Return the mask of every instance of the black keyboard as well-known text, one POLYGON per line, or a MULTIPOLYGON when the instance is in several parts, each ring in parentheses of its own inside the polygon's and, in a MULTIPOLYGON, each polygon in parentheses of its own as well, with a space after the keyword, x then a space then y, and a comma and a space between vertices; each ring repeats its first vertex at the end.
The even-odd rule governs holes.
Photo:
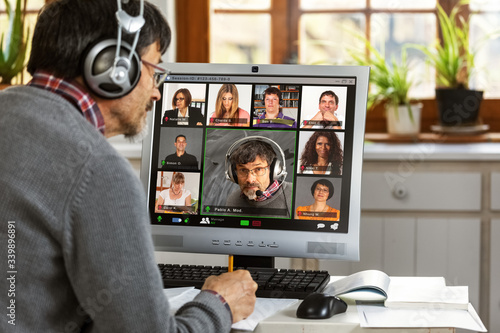
MULTIPOLYGON (((262 268, 246 268, 250 273, 255 282, 258 284, 257 297, 272 298, 294 298, 303 299, 308 295, 314 292, 321 292, 329 282, 330 276, 327 271, 308 271, 288 269, 262 268)), ((158 264, 163 280, 164 288, 182 287, 191 286, 200 289, 204 283, 205 279, 211 275, 219 275, 228 271, 227 267, 216 266, 190 265, 158 264)))

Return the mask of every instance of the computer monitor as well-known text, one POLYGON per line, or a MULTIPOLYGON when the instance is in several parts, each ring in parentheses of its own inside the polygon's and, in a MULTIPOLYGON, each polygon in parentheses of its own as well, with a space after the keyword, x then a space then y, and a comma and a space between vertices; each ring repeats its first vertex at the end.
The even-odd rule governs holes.
POLYGON ((141 175, 147 193, 155 250, 160 251, 238 255, 253 258, 271 258, 278 257, 359 260, 360 201, 362 162, 369 68, 356 66, 253 65, 170 63, 170 74, 160 89, 162 95, 149 118, 151 130, 144 141, 141 175))

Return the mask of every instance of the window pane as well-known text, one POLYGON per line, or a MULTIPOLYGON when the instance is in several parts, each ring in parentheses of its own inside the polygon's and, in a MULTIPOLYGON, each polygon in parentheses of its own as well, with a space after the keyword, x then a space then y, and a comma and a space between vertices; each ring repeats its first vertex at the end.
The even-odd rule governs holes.
POLYGON ((301 18, 299 26, 299 62, 302 64, 345 64, 348 57, 347 50, 351 47, 361 47, 361 42, 353 38, 353 34, 364 34, 365 18, 363 14, 304 14, 301 18))
POLYGON ((270 63, 270 26, 271 22, 269 14, 212 14, 210 18, 210 62, 225 63, 270 63))
MULTIPOLYGON (((400 60, 401 50, 404 45, 408 43, 426 45, 430 45, 434 42, 436 34, 436 18, 434 14, 375 14, 372 16, 371 29, 372 44, 379 50, 385 49, 385 54, 388 61, 393 57, 400 60)), ((414 82, 414 86, 409 93, 411 97, 419 98, 430 97, 434 95, 435 81, 434 70, 427 66, 423 53, 417 50, 409 48, 408 51, 408 56, 410 67, 410 76, 414 82)))
POLYGON ((470 0, 470 6, 471 10, 482 10, 486 11, 491 10, 500 10, 500 2, 497 0, 470 0))
POLYGON ((238 10, 259 9, 269 9, 271 4, 271 0, 211 0, 210 3, 212 9, 231 9, 238 10))
POLYGON ((300 0, 300 8, 304 10, 323 10, 321 9, 329 10, 341 9, 366 8, 366 0, 300 0))
POLYGON ((371 8, 395 10, 400 9, 434 9, 436 6, 436 0, 420 0, 416 1, 400 0, 393 0, 389 1, 385 0, 371 0, 371 8))
POLYGON ((7 15, 2 13, 1 15, 0 13, 0 34, 5 34, 5 33, 7 30, 9 25, 8 24, 8 20, 7 15))
MULTIPOLYGON (((37 11, 39 9, 45 4, 45 0, 30 0, 28 1, 27 2, 27 9, 30 10, 35 10, 37 11)), ((5 11, 5 4, 3 0, 1 1, 0 2, 0 11, 5 11)), ((12 7, 13 8, 15 8, 16 1, 14 0, 8 0, 12 7)))
POLYGON ((27 6, 28 10, 37 10, 41 8, 45 3, 45 0, 31 0, 27 1, 27 6))
POLYGON ((471 28, 470 41, 473 49, 478 51, 475 60, 475 70, 471 78, 470 87, 485 91, 485 97, 494 98, 500 98, 500 66, 498 66, 498 54, 500 54, 500 37, 498 37, 498 31, 500 31, 500 13, 494 14, 481 14, 471 15, 471 19, 470 30, 471 28), (484 41, 485 36, 489 36, 492 38, 484 41), (494 31, 497 35, 492 35, 494 31))

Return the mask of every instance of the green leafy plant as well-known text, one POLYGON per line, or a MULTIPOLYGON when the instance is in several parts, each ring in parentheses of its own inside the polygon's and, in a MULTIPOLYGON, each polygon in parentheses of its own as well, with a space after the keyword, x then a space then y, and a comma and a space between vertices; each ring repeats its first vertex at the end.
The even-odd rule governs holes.
POLYGON ((468 0, 463 0, 453 7, 449 15, 444 10, 439 4, 437 5, 438 13, 438 20, 442 35, 442 40, 437 40, 433 46, 429 47, 421 45, 413 45, 411 46, 423 52, 427 57, 428 62, 435 67, 436 71, 437 87, 458 88, 469 88, 469 79, 474 68, 474 61, 476 52, 471 49, 469 38, 469 21, 464 18, 460 13, 460 8, 468 3, 468 0))
POLYGON ((23 7, 21 4, 21 0, 16 0, 16 5, 15 9, 12 9, 9 0, 4 0, 9 23, 9 26, 7 34, 2 33, 0 39, 0 71, 1 83, 10 84, 13 78, 22 71, 25 65, 27 46, 29 35, 29 30, 26 37, 24 39, 24 30, 26 11, 26 0, 24 0, 23 7))
POLYGON ((370 91, 368 97, 368 108, 370 109, 381 103, 385 103, 391 105, 398 116, 398 106, 406 105, 409 113, 410 119, 414 122, 411 106, 410 104, 411 100, 408 93, 414 82, 410 79, 409 72, 410 67, 407 52, 407 47, 403 46, 401 50, 401 58, 399 61, 393 56, 389 62, 386 61, 384 51, 380 52, 365 38, 361 36, 356 36, 363 40, 370 54, 369 58, 363 53, 357 52, 353 50, 349 51, 351 57, 356 65, 367 66, 371 67, 370 76, 370 91))

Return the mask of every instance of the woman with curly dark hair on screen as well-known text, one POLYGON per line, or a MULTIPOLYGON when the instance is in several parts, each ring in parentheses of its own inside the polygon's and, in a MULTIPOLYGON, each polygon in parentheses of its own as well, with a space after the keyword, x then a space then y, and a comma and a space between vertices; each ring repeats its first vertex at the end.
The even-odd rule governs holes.
POLYGON ((342 175, 343 153, 342 144, 334 131, 316 131, 306 143, 300 159, 300 168, 299 173, 304 174, 342 175))

